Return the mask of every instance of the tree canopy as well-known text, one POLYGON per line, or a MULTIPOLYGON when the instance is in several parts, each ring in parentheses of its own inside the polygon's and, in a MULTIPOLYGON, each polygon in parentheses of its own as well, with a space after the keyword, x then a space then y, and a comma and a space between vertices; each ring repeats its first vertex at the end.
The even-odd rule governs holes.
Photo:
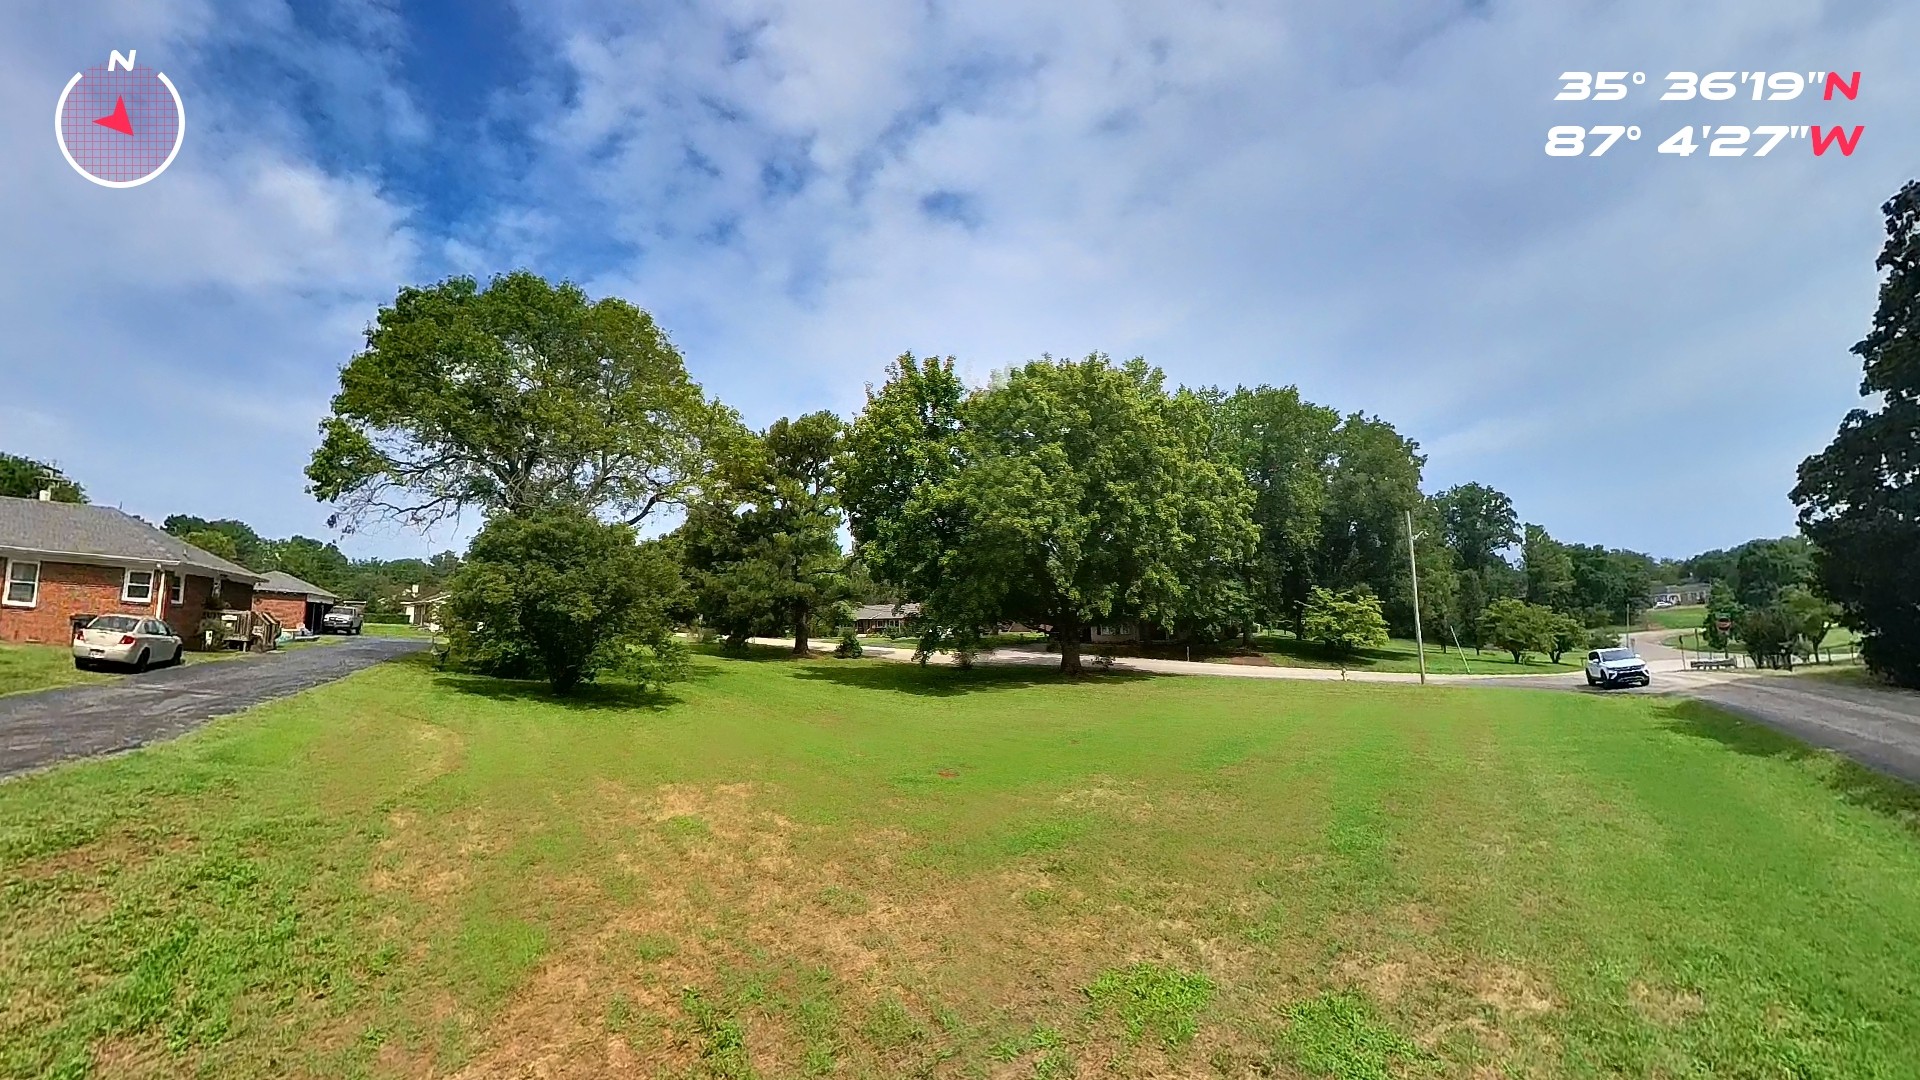
POLYGON ((1819 578, 1827 595, 1839 604, 1848 623, 1863 631, 1863 657, 1868 665, 1905 686, 1920 686, 1920 529, 1920 182, 1910 182, 1883 206, 1887 238, 1875 266, 1885 274, 1871 331, 1851 350, 1863 363, 1862 396, 1878 399, 1874 408, 1856 408, 1847 414, 1830 446, 1802 462, 1793 496, 1803 531, 1818 547, 1819 578))
POLYGON ((42 489, 48 491, 53 502, 82 503, 88 501, 81 486, 68 478, 52 464, 0 451, 0 495, 22 498, 37 498, 42 489))
POLYGON ((620 298, 589 299, 578 287, 519 271, 492 279, 484 289, 467 276, 400 291, 393 305, 380 309, 363 350, 346 365, 307 472, 314 496, 337 505, 336 522, 345 529, 373 517, 426 526, 467 509, 514 512, 552 506, 582 506, 634 525, 662 506, 683 504, 707 473, 719 446, 738 434, 733 412, 707 399, 686 372, 681 357, 648 314, 620 298))
POLYGON ((833 465, 839 452, 843 426, 834 414, 822 411, 776 422, 757 438, 737 442, 709 499, 693 507, 678 534, 694 589, 695 608, 706 624, 724 633, 736 648, 756 629, 782 628, 792 633, 796 654, 807 653, 812 621, 847 593, 845 560, 838 538, 840 519, 832 487, 833 465))
POLYGON ((1209 454, 1206 436, 1196 429, 1204 404, 1167 394, 1161 373, 1139 359, 1119 365, 1097 353, 1079 361, 1044 358, 1010 370, 982 391, 955 400, 950 368, 896 363, 889 386, 869 396, 868 410, 854 424, 847 451, 874 454, 879 468, 848 460, 843 468, 856 537, 879 548, 869 565, 878 577, 922 598, 928 638, 970 645, 983 630, 1008 621, 1048 627, 1060 645, 1063 671, 1078 672, 1083 629, 1128 619, 1216 621, 1219 607, 1237 602, 1229 583, 1250 557, 1256 534, 1249 514, 1252 494, 1229 466, 1209 454))

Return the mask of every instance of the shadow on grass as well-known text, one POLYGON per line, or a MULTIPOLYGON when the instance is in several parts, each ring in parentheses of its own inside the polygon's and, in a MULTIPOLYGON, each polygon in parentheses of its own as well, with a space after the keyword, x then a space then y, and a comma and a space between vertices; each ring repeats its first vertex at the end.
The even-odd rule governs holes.
POLYGON ((1063 675, 1053 668, 1034 665, 985 665, 966 670, 944 665, 922 665, 888 661, 818 663, 796 668, 792 675, 801 680, 829 682, 854 689, 886 691, 922 696, 943 697, 1052 684, 1081 684, 1099 685, 1150 680, 1158 676, 1143 673, 1119 672, 1086 675, 1076 679, 1063 675))
MULTIPOLYGON (((448 671, 437 671, 434 683, 440 687, 500 702, 534 702, 581 711, 641 711, 658 712, 681 702, 680 698, 667 691, 646 689, 631 683, 615 681, 582 684, 569 695, 556 695, 546 681, 505 679, 448 671)), ((689 671, 686 681, 696 681, 712 677, 707 672, 689 671)))
POLYGON ((692 654, 728 660, 750 662, 769 662, 824 659, 832 657, 830 641, 828 649, 812 648, 806 656, 795 654, 790 646, 774 646, 755 643, 750 643, 741 651, 728 650, 723 644, 696 644, 689 647, 692 654))
POLYGON ((1855 762, 1836 751, 1823 750, 1793 736, 1712 705, 1691 699, 1666 703, 1660 710, 1666 718, 1668 729, 1683 735, 1715 741, 1734 751, 1751 756, 1825 765, 1814 771, 1830 790, 1846 801, 1896 819, 1912 831, 1920 834, 1920 788, 1855 762))

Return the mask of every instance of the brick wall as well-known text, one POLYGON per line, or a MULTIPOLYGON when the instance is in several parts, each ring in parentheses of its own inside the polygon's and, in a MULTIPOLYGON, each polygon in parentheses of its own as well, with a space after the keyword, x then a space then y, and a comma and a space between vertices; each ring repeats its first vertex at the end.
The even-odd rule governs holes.
MULTIPOLYGON (((63 644, 71 641, 69 617, 76 614, 101 614, 120 613, 144 616, 156 614, 156 604, 121 602, 124 568, 42 561, 40 587, 34 608, 0 606, 0 641, 63 644)), ((201 641, 198 631, 214 587, 212 578, 187 574, 182 604, 167 604, 161 615, 192 649, 201 641)), ((222 588, 221 606, 244 609, 253 603, 253 589, 244 583, 228 582, 222 588)), ((165 577, 156 583, 156 589, 166 589, 165 577)))
POLYGON ((305 624, 307 604, 304 594, 296 595, 256 592, 253 601, 253 610, 273 616, 287 629, 294 630, 305 624))
POLYGON ((122 613, 136 615, 152 615, 153 603, 124 603, 120 600, 124 572, 122 568, 51 562, 41 562, 40 567, 40 584, 35 606, 31 608, 0 606, 0 641, 68 644, 72 638, 69 617, 75 614, 97 614, 122 613))

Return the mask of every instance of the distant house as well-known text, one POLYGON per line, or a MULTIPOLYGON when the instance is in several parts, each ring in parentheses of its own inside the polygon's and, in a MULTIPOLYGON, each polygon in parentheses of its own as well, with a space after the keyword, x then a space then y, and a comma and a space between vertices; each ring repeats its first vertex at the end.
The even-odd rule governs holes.
POLYGON ((264 574, 264 580, 254 587, 253 609, 268 614, 290 629, 302 627, 318 633, 321 617, 341 599, 337 595, 282 571, 272 571, 264 574))
POLYGON ((1692 605, 1706 604, 1709 600, 1711 592, 1711 583, 1701 582, 1687 582, 1676 585, 1667 585, 1657 586, 1650 592, 1650 603, 1661 606, 1692 605))
POLYGON ((0 641, 63 644, 71 640, 74 617, 126 613, 164 620, 191 643, 217 588, 218 608, 247 609, 253 604, 253 589, 265 577, 186 542, 112 507, 8 497, 0 500, 0 641))
POLYGON ((1080 637, 1084 644, 1146 644, 1156 641, 1167 640, 1170 636, 1164 627, 1149 620, 1123 620, 1110 625, 1084 626, 1080 637))
POLYGON ((437 631, 440 629, 440 611, 449 595, 445 593, 437 593, 423 597, 419 595, 420 587, 416 585, 411 587, 408 599, 401 605, 407 622, 411 625, 437 631))
POLYGON ((917 602, 896 605, 888 604, 865 605, 855 610, 854 620, 857 633, 864 635, 883 634, 895 634, 905 630, 909 621, 920 614, 922 607, 917 602))

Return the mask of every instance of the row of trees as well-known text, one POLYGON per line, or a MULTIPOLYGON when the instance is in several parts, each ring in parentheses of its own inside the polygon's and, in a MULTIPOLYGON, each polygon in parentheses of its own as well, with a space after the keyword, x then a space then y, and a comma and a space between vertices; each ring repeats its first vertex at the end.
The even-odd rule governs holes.
POLYGON ((210 519, 178 514, 165 518, 162 529, 196 546, 258 572, 280 570, 347 598, 367 601, 370 614, 394 613, 413 589, 425 595, 439 590, 460 566, 460 556, 449 550, 427 559, 349 559, 335 543, 297 535, 283 539, 264 538, 245 522, 234 519, 210 519))
MULTIPOLYGON (((1375 638, 1374 620, 1405 633, 1416 616, 1408 555, 1418 555, 1420 616, 1444 637, 1555 656, 1591 641, 1591 628, 1631 618, 1656 581, 1689 569, 1632 552, 1562 542, 1518 517, 1508 496, 1476 483, 1425 496, 1419 447, 1377 416, 1336 413, 1288 388, 1174 389, 1145 361, 1042 359, 1000 372, 983 388, 964 386, 951 359, 899 357, 853 418, 811 413, 754 432, 692 382, 665 334, 637 307, 516 272, 481 286, 466 277, 402 291, 370 329, 366 349, 347 365, 307 476, 345 530, 372 516, 423 524, 477 509, 487 522, 454 580, 456 647, 469 664, 505 673, 544 675, 565 690, 612 666, 669 676, 676 666, 668 626, 693 621, 738 642, 755 633, 788 632, 804 651, 824 612, 849 599, 917 600, 924 647, 968 648, 1009 622, 1048 629, 1060 644, 1063 670, 1078 671, 1081 635, 1088 627, 1145 620, 1185 640, 1217 639, 1280 626, 1344 649, 1375 638)), ((1739 549, 1726 572, 1744 609, 1772 611, 1800 566, 1823 556, 1784 540, 1739 549)))

